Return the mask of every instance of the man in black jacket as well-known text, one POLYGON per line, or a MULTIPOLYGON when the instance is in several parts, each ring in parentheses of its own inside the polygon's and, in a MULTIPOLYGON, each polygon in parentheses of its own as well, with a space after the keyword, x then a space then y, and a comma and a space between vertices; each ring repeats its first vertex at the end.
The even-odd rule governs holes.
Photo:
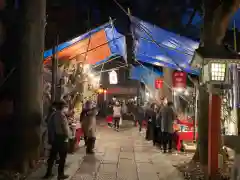
POLYGON ((52 171, 53 165, 56 159, 57 155, 59 155, 60 159, 59 158, 58 175, 58 180, 66 179, 70 176, 64 174, 65 160, 66 162, 67 153, 68 149, 69 133, 69 127, 67 119, 65 115, 65 110, 64 110, 67 105, 64 101, 60 101, 60 102, 55 103, 56 107, 56 111, 54 115, 49 119, 48 124, 49 141, 52 145, 48 161, 48 166, 46 174, 43 179, 49 179, 52 175, 52 171))

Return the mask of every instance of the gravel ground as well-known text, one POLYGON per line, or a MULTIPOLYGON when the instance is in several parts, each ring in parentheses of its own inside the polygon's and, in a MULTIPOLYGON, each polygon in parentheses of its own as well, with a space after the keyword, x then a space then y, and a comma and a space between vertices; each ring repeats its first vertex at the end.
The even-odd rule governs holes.
MULTIPOLYGON (((199 162, 195 162, 191 161, 192 157, 193 157, 193 153, 176 153, 175 157, 174 155, 170 156, 170 157, 172 160, 173 164, 179 171, 183 173, 185 179, 188 180, 202 180, 207 179, 199 162), (182 163, 179 163, 180 162, 182 163)), ((233 163, 232 161, 227 161, 226 163, 225 161, 224 167, 223 169, 219 169, 219 175, 218 180, 230 180, 231 170, 233 163)))

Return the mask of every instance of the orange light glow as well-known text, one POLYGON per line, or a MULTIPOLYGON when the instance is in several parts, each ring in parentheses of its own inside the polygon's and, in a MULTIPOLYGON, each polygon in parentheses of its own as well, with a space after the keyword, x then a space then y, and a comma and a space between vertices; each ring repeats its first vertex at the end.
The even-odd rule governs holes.
POLYGON ((99 93, 103 93, 104 92, 103 89, 99 89, 98 92, 99 93))

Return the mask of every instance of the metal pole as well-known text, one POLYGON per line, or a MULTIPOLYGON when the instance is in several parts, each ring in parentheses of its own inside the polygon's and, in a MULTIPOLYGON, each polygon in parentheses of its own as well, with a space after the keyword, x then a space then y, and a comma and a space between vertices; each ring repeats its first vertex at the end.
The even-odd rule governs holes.
POLYGON ((52 55, 53 53, 52 58, 52 81, 51 96, 51 100, 53 103, 56 99, 56 90, 57 82, 58 66, 58 58, 57 54, 58 40, 58 35, 56 41, 52 50, 52 55))
POLYGON ((52 55, 53 53, 52 60, 52 68, 51 66, 52 70, 52 78, 51 93, 51 98, 52 104, 55 100, 56 94, 56 83, 57 77, 56 73, 57 75, 56 68, 56 57, 55 53, 56 49, 55 44, 52 50, 52 55))
MULTIPOLYGON (((238 127, 240 123, 238 117, 238 111, 239 111, 237 106, 238 94, 237 95, 238 87, 238 72, 237 65, 232 65, 233 71, 233 93, 234 97, 233 108, 233 115, 235 120, 236 118, 236 124, 234 129, 234 133, 232 134, 236 135, 239 134, 240 130, 238 127)), ((236 23, 234 20, 234 25, 233 29, 234 35, 234 49, 236 53, 237 51, 237 40, 236 27, 236 23)))

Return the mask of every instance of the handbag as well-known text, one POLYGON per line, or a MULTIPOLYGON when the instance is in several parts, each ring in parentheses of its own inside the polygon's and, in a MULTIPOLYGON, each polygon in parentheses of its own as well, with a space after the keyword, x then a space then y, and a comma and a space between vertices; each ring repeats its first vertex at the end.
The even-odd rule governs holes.
POLYGON ((122 125, 122 117, 120 117, 119 125, 122 125))

